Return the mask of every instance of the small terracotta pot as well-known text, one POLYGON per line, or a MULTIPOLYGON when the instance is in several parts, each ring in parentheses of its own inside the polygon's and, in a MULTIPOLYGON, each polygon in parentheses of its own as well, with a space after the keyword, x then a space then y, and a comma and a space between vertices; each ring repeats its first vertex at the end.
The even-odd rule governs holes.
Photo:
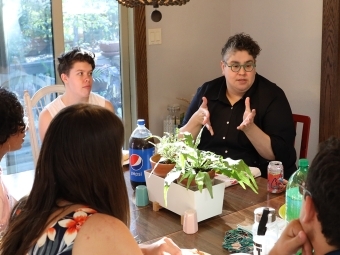
POLYGON ((156 154, 151 157, 150 158, 151 168, 152 166, 151 170, 153 170, 153 174, 154 174, 161 177, 166 177, 166 176, 175 166, 174 162, 169 164, 159 163, 155 169, 154 168, 157 163, 161 157, 160 154, 156 154))
MULTIPOLYGON (((181 185, 186 187, 187 186, 188 178, 183 179, 180 183, 181 176, 177 179, 177 183, 181 185)), ((213 170, 211 170, 207 172, 209 174, 211 181, 212 179, 212 184, 214 184, 213 180, 215 176, 215 171, 213 170)), ((196 187, 197 185, 196 181, 193 179, 191 182, 189 187, 196 187)))

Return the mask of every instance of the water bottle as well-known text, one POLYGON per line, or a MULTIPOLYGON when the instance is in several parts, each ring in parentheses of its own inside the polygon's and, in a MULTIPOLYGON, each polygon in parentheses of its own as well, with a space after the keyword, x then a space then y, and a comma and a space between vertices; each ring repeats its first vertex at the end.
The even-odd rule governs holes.
POLYGON ((254 244, 253 253, 255 255, 267 255, 272 248, 276 242, 278 238, 279 229, 276 220, 275 208, 265 207, 259 207, 254 210, 254 223, 252 227, 253 239, 253 246, 254 244))
POLYGON ((146 139, 152 135, 150 131, 145 127, 144 119, 137 119, 137 127, 132 133, 129 140, 129 159, 130 181, 131 185, 134 191, 138 185, 146 185, 144 173, 145 170, 151 169, 150 158, 154 154, 155 150, 154 145, 153 145, 147 141, 151 140, 153 143, 153 139, 146 139))
POLYGON ((288 183, 286 187, 286 209, 285 220, 288 222, 292 221, 291 220, 299 218, 301 208, 303 199, 303 191, 301 187, 299 186, 305 186, 306 176, 307 178, 308 164, 309 166, 308 161, 307 159, 299 159, 299 168, 293 174, 289 179, 288 183))

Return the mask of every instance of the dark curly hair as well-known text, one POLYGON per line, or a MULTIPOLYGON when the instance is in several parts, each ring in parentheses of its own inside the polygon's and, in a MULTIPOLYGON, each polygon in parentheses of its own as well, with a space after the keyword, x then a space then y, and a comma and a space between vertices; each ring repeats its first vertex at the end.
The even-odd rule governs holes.
POLYGON ((17 134, 20 130, 22 133, 25 129, 25 124, 23 120, 24 114, 23 108, 17 97, 14 93, 7 90, 1 87, 0 88, 0 145, 3 145, 8 139, 12 135, 17 134))
POLYGON ((61 74, 64 74, 69 75, 70 70, 73 66, 75 62, 85 62, 89 63, 92 67, 93 71, 95 67, 95 60, 94 62, 95 54, 89 51, 87 51, 78 47, 76 47, 69 51, 62 54, 58 57, 58 63, 59 61, 58 70, 59 75, 61 78, 61 74))
POLYGON ((328 244, 340 248, 340 233, 339 229, 340 225, 340 150, 340 139, 332 137, 320 144, 319 151, 313 160, 307 174, 306 187, 310 191, 317 214, 317 218, 321 224, 322 232, 326 239, 328 244))
POLYGON ((240 51, 247 51, 249 55, 251 55, 254 59, 254 61, 259 54, 261 50, 261 49, 257 43, 257 42, 252 39, 248 34, 240 33, 234 35, 230 37, 222 49, 221 53, 223 62, 224 61, 226 61, 225 57, 231 53, 233 52, 240 51))

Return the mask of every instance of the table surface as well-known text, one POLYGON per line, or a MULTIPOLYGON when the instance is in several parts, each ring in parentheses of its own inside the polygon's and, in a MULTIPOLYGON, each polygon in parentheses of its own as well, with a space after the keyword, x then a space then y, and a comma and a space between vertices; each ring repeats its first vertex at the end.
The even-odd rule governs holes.
POLYGON ((238 224, 245 226, 253 225, 254 213, 255 209, 262 206, 275 208, 277 213, 281 206, 285 203, 284 193, 278 194, 272 194, 267 192, 267 180, 261 177, 255 178, 259 188, 257 195, 250 188, 244 189, 239 185, 228 187, 225 190, 222 213, 216 216, 198 223, 198 230, 195 234, 189 235, 183 232, 180 220, 180 216, 164 208, 154 212, 151 204, 144 207, 138 207, 134 204, 133 193, 129 180, 129 171, 124 173, 129 193, 131 214, 131 220, 130 229, 136 240, 142 243, 151 243, 158 240, 164 236, 170 237, 182 248, 196 248, 212 255, 227 254, 231 254, 221 246, 226 232, 226 231, 237 228, 238 224))
MULTIPOLYGON (((129 171, 125 171, 124 174, 129 196, 129 200, 131 215, 130 230, 132 234, 139 243, 150 243, 158 240, 164 236, 170 237, 182 248, 196 248, 212 255, 231 254, 221 246, 226 232, 226 231, 237 228, 238 224, 246 226, 253 224, 253 212, 257 207, 266 206, 275 208, 277 213, 281 205, 285 202, 284 194, 272 194, 267 192, 267 180, 261 177, 255 178, 259 188, 257 195, 250 188, 244 189, 239 185, 228 187, 225 190, 223 205, 223 209, 221 214, 205 220, 198 223, 198 232, 191 235, 185 234, 182 230, 182 226, 180 220, 180 216, 164 208, 157 211, 153 211, 152 204, 142 207, 137 207, 134 202, 134 192, 131 187, 129 180, 129 171)), ((21 173, 9 175, 3 175, 3 179, 11 194, 17 199, 27 194, 31 188, 34 178, 34 170, 21 173)), ((123 170, 127 170, 126 166, 123 170)))

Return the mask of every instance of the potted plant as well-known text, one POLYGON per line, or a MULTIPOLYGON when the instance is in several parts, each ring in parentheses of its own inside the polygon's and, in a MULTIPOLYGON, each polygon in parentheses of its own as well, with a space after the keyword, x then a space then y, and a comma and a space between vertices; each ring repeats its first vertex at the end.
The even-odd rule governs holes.
POLYGON ((150 159, 150 161, 152 168, 151 174, 155 174, 159 176, 164 177, 175 167, 176 160, 178 156, 178 151, 182 148, 183 144, 179 138, 178 133, 178 129, 174 134, 172 133, 164 132, 164 135, 162 137, 155 135, 152 136, 152 138, 156 138, 158 141, 158 143, 154 143, 150 141, 149 142, 153 144, 156 148, 156 152, 150 159))
POLYGON ((199 133, 196 140, 194 140, 191 134, 187 132, 180 134, 180 138, 177 138, 174 144, 164 144, 161 146, 173 146, 173 150, 177 151, 174 158, 175 162, 175 166, 167 175, 164 180, 164 201, 167 202, 167 193, 170 187, 170 184, 176 180, 181 183, 186 177, 187 179, 186 189, 188 189, 193 181, 195 181, 200 192, 206 187, 212 199, 213 195, 212 189, 213 181, 207 172, 212 171, 236 179, 244 189, 247 184, 256 194, 258 188, 255 180, 251 173, 249 167, 245 164, 243 160, 233 160, 229 158, 224 158, 221 156, 209 151, 199 150, 197 147, 200 142, 200 138, 204 127, 203 127, 199 133))

